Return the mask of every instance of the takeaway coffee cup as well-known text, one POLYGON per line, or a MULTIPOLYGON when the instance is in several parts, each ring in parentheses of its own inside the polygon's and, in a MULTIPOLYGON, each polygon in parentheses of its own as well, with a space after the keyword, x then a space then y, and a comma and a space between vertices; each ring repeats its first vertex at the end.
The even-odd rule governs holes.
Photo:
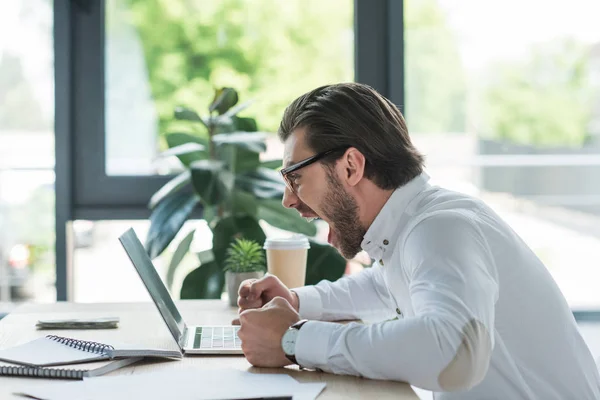
POLYGON ((310 247, 308 239, 303 236, 294 236, 286 238, 270 238, 265 241, 264 248, 266 251, 268 273, 276 276, 289 288, 293 288, 300 287, 305 285, 305 281, 307 258, 307 254, 310 247))

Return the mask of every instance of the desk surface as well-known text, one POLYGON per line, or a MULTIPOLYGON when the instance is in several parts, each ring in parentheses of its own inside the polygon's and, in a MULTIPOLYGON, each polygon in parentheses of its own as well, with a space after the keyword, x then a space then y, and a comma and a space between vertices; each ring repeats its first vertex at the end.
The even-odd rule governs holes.
MULTIPOLYGON (((48 334, 54 334, 101 342, 111 340, 172 349, 177 349, 175 344, 159 314, 152 303, 106 303, 100 304, 68 303, 61 302, 52 304, 27 304, 19 307, 12 313, 0 321, 0 349, 23 343, 48 334), (35 323, 40 319, 97 317, 104 316, 120 316, 120 325, 118 329, 106 330, 80 330, 76 331, 60 330, 36 330, 35 323)), ((278 369, 253 368, 243 356, 220 356, 188 355, 180 361, 156 362, 143 362, 112 372, 111 375, 138 373, 185 366, 192 366, 202 369, 220 368, 227 367, 262 373, 287 373, 301 382, 327 382, 327 388, 319 398, 324 400, 353 398, 402 400, 418 398, 409 385, 396 382, 380 381, 308 371, 302 371, 293 367, 278 369)), ((206 300, 202 301, 180 301, 178 306, 186 322, 191 325, 204 324, 228 324, 236 314, 236 310, 220 300, 206 300)), ((0 376, 0 399, 23 399, 11 394, 15 389, 35 385, 51 383, 55 384, 67 382, 62 381, 34 378, 10 377, 0 376)))

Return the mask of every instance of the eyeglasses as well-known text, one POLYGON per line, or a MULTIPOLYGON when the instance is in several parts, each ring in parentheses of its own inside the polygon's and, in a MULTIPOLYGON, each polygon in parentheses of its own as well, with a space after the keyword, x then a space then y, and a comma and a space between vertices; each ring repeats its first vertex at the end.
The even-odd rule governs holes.
POLYGON ((342 147, 339 147, 324 151, 303 160, 290 166, 281 169, 280 172, 285 182, 287 187, 295 194, 295 189, 294 184, 291 179, 290 180, 288 175, 300 169, 310 165, 318 161, 331 154, 338 152, 347 150, 350 146, 346 146, 342 147))

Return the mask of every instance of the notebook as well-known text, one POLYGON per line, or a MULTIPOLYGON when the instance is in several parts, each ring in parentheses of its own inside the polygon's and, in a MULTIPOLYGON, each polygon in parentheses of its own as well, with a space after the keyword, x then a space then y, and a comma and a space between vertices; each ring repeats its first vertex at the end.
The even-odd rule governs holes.
POLYGON ((131 357, 117 360, 90 362, 80 366, 60 367, 35 367, 9 364, 0 362, 0 376, 10 376, 33 377, 47 378, 66 379, 80 379, 100 376, 134 363, 143 359, 143 357, 131 357))
POLYGON ((0 361, 31 367, 46 367, 90 362, 135 357, 182 358, 182 353, 178 350, 168 350, 144 348, 123 344, 105 344, 96 342, 79 340, 71 338, 53 335, 48 335, 11 348, 0 350, 0 361))

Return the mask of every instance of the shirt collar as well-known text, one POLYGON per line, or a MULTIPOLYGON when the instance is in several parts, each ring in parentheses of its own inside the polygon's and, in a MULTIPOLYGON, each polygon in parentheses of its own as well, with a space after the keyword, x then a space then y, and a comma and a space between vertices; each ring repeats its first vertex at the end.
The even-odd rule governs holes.
POLYGON ((412 199, 428 185, 429 176, 424 172, 414 178, 406 184, 396 189, 384 205, 367 231, 361 244, 362 249, 366 251, 372 259, 380 259, 387 248, 394 246, 396 241, 399 230, 399 219, 406 210, 412 199))

